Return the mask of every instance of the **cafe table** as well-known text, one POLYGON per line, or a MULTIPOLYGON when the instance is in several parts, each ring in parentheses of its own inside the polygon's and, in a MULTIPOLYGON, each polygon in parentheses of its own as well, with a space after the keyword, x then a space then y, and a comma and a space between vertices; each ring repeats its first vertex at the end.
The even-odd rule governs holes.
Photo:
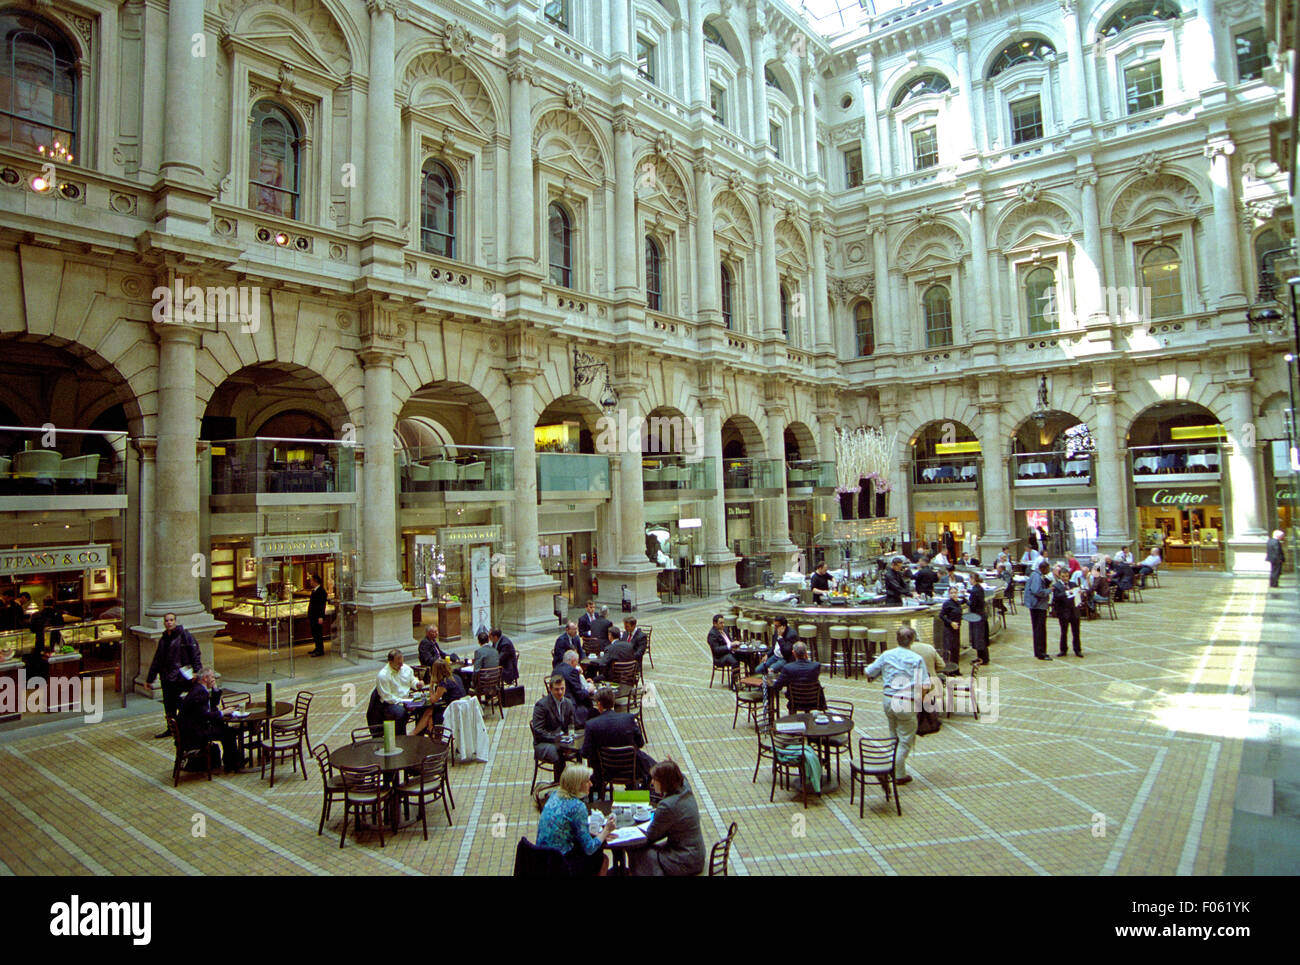
POLYGON ((749 674, 753 674, 768 648, 761 644, 742 644, 731 651, 739 659, 743 662, 749 674))
MULTIPOLYGON (((345 746, 331 752, 330 763, 335 767, 358 768, 377 763, 381 769, 384 784, 391 789, 405 770, 419 767, 426 756, 447 750, 448 744, 423 735, 395 735, 395 754, 385 755, 383 738, 376 738, 345 746)), ((399 826, 396 794, 391 794, 389 803, 392 827, 395 833, 399 826)))
MULTIPOLYGON (((612 865, 614 870, 627 873, 627 861, 626 856, 629 851, 637 850, 650 846, 643 836, 634 836, 629 840, 607 840, 604 845, 614 854, 612 865)), ((599 812, 607 817, 611 812, 615 802, 607 799, 593 799, 590 804, 590 809, 599 812)), ((636 823, 633 827, 642 832, 650 825, 650 818, 636 823)), ((628 828, 615 830, 622 830, 626 832, 628 828)))
POLYGON ((245 766, 252 766, 252 757, 251 750, 260 748, 260 742, 266 735, 268 721, 288 715, 294 710, 294 705, 286 701, 275 701, 273 706, 269 708, 265 702, 258 704, 247 704, 240 708, 230 708, 222 711, 223 719, 228 726, 238 732, 240 748, 244 752, 245 766))
POLYGON ((822 765, 822 785, 823 791, 836 787, 838 782, 831 770, 830 749, 829 743, 831 739, 850 733, 853 728, 852 718, 833 713, 822 713, 827 719, 825 723, 817 723, 815 712, 802 712, 777 718, 774 724, 803 723, 805 728, 801 736, 805 737, 808 742, 816 745, 822 765))

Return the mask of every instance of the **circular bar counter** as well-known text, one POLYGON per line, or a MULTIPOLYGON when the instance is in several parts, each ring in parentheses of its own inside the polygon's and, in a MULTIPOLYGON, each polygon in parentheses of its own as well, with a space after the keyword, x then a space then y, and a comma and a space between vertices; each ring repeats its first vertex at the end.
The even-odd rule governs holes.
MULTIPOLYGON (((888 646, 895 646, 895 632, 900 626, 909 625, 916 631, 918 640, 941 649, 941 642, 936 642, 935 625, 946 595, 946 590, 931 603, 910 606, 856 605, 818 606, 794 602, 780 603, 760 598, 759 593, 778 593, 782 591, 751 588, 732 592, 728 597, 729 603, 738 610, 741 617, 770 621, 780 616, 786 619, 790 627, 797 629, 800 624, 815 625, 818 629, 818 648, 820 654, 828 654, 830 642, 829 628, 836 625, 857 626, 885 630, 888 646)), ((1001 628, 992 611, 992 601, 1004 599, 1005 586, 999 581, 995 586, 985 585, 986 617, 990 642, 998 637, 1001 628)), ((811 591, 803 590, 799 594, 805 597, 811 591)))

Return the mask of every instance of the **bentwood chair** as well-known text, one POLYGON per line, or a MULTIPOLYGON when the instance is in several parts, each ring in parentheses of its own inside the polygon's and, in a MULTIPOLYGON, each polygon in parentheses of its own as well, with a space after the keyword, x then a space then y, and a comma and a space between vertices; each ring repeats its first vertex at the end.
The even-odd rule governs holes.
POLYGON ((447 759, 448 748, 443 748, 437 752, 424 757, 416 777, 396 787, 396 793, 406 812, 411 802, 418 803, 418 813, 421 820, 424 840, 428 840, 426 805, 431 801, 442 800, 449 827, 453 824, 448 802, 447 759))
POLYGON ((800 781, 803 805, 807 810, 808 780, 806 768, 806 740, 802 734, 786 734, 773 731, 770 736, 772 752, 772 782, 769 800, 774 803, 775 792, 779 776, 782 789, 791 790, 790 780, 797 775, 800 781))
POLYGON ((858 743, 859 751, 859 761, 850 765, 851 805, 857 788, 862 790, 859 800, 859 818, 864 818, 865 796, 868 777, 878 781, 885 792, 887 802, 892 792, 898 813, 901 817, 901 803, 895 778, 895 765, 898 742, 898 737, 883 738, 860 738, 858 743))
POLYGON ((600 783, 598 791, 602 797, 606 796, 604 792, 608 788, 608 798, 613 798, 615 784, 621 784, 627 787, 634 787, 639 781, 636 773, 637 757, 637 749, 634 745, 618 747, 601 747, 598 751, 598 759, 600 767, 600 783))
MULTIPOLYGON (((840 757, 846 753, 851 754, 852 746, 852 728, 848 733, 825 739, 824 744, 829 754, 835 756, 836 778, 838 784, 840 770, 840 757)), ((854 707, 853 703, 848 701, 828 698, 825 702, 827 714, 846 718, 851 726, 853 721, 854 707)))
POLYGON ((730 850, 737 833, 737 824, 733 821, 729 827, 726 837, 718 841, 712 846, 709 865, 709 876, 728 876, 730 850))
POLYGON ((735 729, 740 708, 745 706, 747 713, 747 721, 755 721, 758 710, 764 703, 762 689, 758 687, 746 686, 741 683, 745 676, 743 667, 731 668, 731 680, 730 685, 735 697, 735 711, 733 715, 733 729, 735 729))
MULTIPOLYGON (((644 632, 646 640, 645 649, 642 661, 648 659, 650 663, 651 668, 654 669, 654 665, 652 653, 652 644, 653 626, 643 626, 638 628, 644 632)), ((638 666, 638 673, 642 669, 638 666)))
POLYGON ((175 718, 168 718, 167 722, 175 747, 175 757, 173 769, 173 775, 174 787, 178 786, 180 774, 185 766, 196 760, 202 760, 209 782, 212 778, 213 762, 214 753, 220 753, 220 745, 213 741, 206 741, 202 747, 189 749, 182 749, 179 725, 175 718))
POLYGON ((377 736, 373 732, 370 726, 366 726, 353 729, 350 734, 350 743, 355 744, 376 740, 377 736))
POLYGON ((449 780, 448 766, 455 762, 454 751, 454 734, 449 727, 441 725, 432 725, 430 737, 435 741, 445 744, 447 749, 444 758, 444 774, 448 779, 447 790, 450 806, 454 809, 456 805, 449 780))
POLYGON ((384 815, 390 796, 390 790, 383 785, 381 768, 377 763, 357 768, 340 766, 339 771, 344 787, 344 818, 340 835, 340 850, 345 846, 349 813, 355 814, 358 834, 362 829, 362 816, 368 811, 380 838, 380 846, 384 848, 384 835, 383 831, 384 815))
POLYGON ((802 681, 796 680, 790 682, 787 687, 787 711, 792 714, 804 711, 817 711, 825 701, 821 685, 816 681, 802 681))
POLYGON ((498 709, 500 718, 504 720, 504 711, 501 696, 501 679, 502 671, 499 666, 494 668, 485 668, 478 671, 474 674, 473 690, 480 704, 490 710, 495 705, 498 709))
POLYGON ((314 697, 314 693, 307 691, 299 691, 295 700, 294 718, 301 718, 303 722, 304 743, 307 748, 311 747, 309 736, 308 723, 309 708, 314 697))
POLYGON ((757 775, 763 759, 772 757, 771 746, 771 737, 773 730, 771 712, 766 704, 762 704, 755 711, 754 722, 755 732, 757 739, 757 755, 754 773, 751 779, 751 783, 756 783, 757 775))
POLYGON ((973 714, 974 719, 978 721, 980 713, 978 705, 977 686, 976 682, 978 667, 981 662, 976 658, 972 664, 969 678, 955 677, 946 678, 946 717, 951 718, 958 695, 965 695, 967 705, 973 714))
POLYGON ((303 780, 307 780, 303 745, 305 738, 305 718, 294 717, 284 720, 274 720, 270 722, 270 737, 262 740, 259 746, 262 758, 261 775, 265 777, 268 758, 271 765, 270 787, 274 786, 276 762, 287 761, 291 763, 295 774, 301 764, 303 780))
POLYGON ((636 661, 615 661, 610 666, 609 679, 617 683, 626 685, 630 687, 635 687, 638 680, 638 666, 636 661))
POLYGON ((331 762, 329 748, 323 743, 310 752, 317 762, 321 772, 323 791, 322 811, 318 829, 318 836, 323 835, 323 827, 329 816, 333 802, 344 798, 345 792, 342 777, 337 774, 331 762))

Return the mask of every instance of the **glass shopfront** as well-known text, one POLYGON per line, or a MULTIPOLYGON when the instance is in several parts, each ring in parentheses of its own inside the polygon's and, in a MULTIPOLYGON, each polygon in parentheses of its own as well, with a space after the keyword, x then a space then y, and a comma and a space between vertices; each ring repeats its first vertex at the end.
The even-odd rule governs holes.
POLYGON ((1136 493, 1139 546, 1143 551, 1155 545, 1163 545, 1165 564, 1171 567, 1223 568, 1222 544, 1224 537, 1224 508, 1220 486, 1160 485, 1138 485, 1136 493))
POLYGON ((703 557, 705 551, 703 521, 708 503, 696 500, 668 501, 657 500, 645 503, 646 521, 646 556, 661 569, 656 587, 663 602, 680 601, 683 596, 706 597, 708 577, 703 557))
POLYGON ((440 641, 469 644, 479 629, 489 629, 501 621, 504 603, 505 531, 500 518, 503 511, 498 508, 482 514, 486 521, 432 527, 422 526, 413 531, 402 530, 404 581, 420 601, 421 616, 415 628, 417 636, 424 637, 422 626, 437 624, 440 641))

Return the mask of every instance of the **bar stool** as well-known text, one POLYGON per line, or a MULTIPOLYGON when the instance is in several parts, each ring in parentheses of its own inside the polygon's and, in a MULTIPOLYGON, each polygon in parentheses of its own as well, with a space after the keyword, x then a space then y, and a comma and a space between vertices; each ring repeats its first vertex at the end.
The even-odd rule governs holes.
POLYGON ((870 628, 868 631, 867 653, 869 657, 873 658, 879 654, 883 654, 887 647, 887 631, 883 629, 870 628))
POLYGON ((747 628, 750 642, 761 641, 765 634, 766 622, 755 618, 750 618, 747 624, 747 628))
POLYGON ((797 631, 801 640, 807 646, 809 654, 809 659, 814 662, 818 662, 817 649, 818 633, 818 629, 816 625, 806 624, 797 626, 797 631))
POLYGON ((866 665, 866 650, 869 639, 869 628, 865 626, 849 626, 850 645, 848 651, 848 674, 856 679, 860 670, 864 670, 866 665))
POLYGON ((830 667, 831 677, 834 677, 837 666, 848 676, 848 667, 849 628, 844 625, 834 625, 829 628, 830 644, 830 667))
POLYGON ((737 618, 735 614, 724 614, 724 632, 730 640, 737 640, 737 618))

